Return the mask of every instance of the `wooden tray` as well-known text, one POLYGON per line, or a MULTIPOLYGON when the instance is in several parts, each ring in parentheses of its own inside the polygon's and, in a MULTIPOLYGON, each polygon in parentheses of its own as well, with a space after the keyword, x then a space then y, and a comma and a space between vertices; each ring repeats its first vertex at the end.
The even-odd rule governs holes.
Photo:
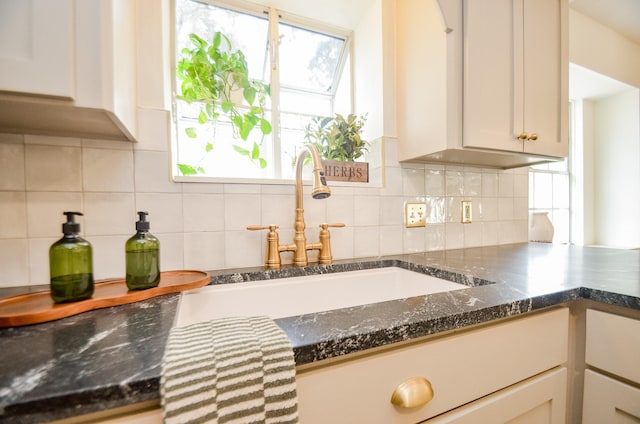
POLYGON ((158 286, 150 289, 130 291, 126 285, 125 279, 109 280, 96 282, 93 296, 88 299, 76 302, 57 304, 53 303, 49 290, 8 297, 0 299, 0 328, 26 325, 46 322, 74 315, 91 310, 136 302, 160 295, 201 287, 210 283, 210 277, 208 273, 200 271, 181 270, 161 272, 161 279, 158 286))

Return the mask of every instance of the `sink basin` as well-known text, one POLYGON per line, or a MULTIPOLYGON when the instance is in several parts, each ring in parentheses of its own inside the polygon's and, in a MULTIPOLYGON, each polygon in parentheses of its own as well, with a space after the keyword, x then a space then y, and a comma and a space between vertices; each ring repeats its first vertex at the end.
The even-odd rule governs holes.
POLYGON ((278 318, 356 306, 441 292, 463 289, 467 286, 398 267, 381 268, 269 280, 265 280, 234 284, 212 285, 184 292, 181 296, 178 313, 177 325, 182 326, 218 318, 236 316, 252 316, 265 315, 271 318, 278 318))

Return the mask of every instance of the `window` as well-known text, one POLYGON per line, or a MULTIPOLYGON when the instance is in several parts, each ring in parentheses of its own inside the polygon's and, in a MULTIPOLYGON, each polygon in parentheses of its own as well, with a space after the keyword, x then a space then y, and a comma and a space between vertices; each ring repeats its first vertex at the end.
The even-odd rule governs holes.
MULTIPOLYGON (((571 233, 572 229, 571 203, 572 185, 571 158, 574 154, 571 149, 570 157, 558 162, 553 162, 539 165, 531 166, 529 172, 529 212, 547 212, 554 227, 553 243, 572 243, 571 233)), ((569 138, 570 147, 574 145, 573 130, 569 138)), ((569 114, 571 123, 573 121, 573 106, 569 114)))
MULTIPOLYGON (((270 94, 264 106, 264 119, 270 123, 271 132, 266 134, 254 129, 246 141, 238 137, 238 130, 233 127, 230 119, 222 114, 214 121, 208 120, 205 125, 199 125, 200 105, 176 99, 174 109, 176 140, 174 148, 174 175, 185 175, 185 168, 202 176, 220 178, 288 179, 294 178, 293 164, 304 139, 304 128, 314 116, 331 116, 336 113, 349 114, 352 108, 349 39, 347 34, 297 21, 280 11, 248 5, 242 9, 218 3, 192 0, 175 0, 175 44, 176 64, 181 59, 183 49, 193 48, 189 35, 193 33, 211 43, 216 31, 225 35, 231 43, 233 50, 239 50, 244 54, 249 72, 249 78, 269 86, 270 94), (252 147, 254 143, 258 146, 262 165, 253 154, 252 147)), ((181 96, 181 81, 176 77, 176 95, 181 96)), ((242 111, 250 111, 248 102, 240 100, 242 111)))

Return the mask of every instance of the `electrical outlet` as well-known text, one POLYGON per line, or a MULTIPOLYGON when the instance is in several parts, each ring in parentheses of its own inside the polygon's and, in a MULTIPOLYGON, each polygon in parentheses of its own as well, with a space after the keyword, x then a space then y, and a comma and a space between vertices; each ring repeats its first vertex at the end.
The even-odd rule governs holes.
POLYGON ((414 227, 426 227, 426 204, 424 203, 407 202, 405 205, 405 224, 407 228, 414 227))
POLYGON ((461 222, 464 223, 471 223, 472 221, 472 201, 470 200, 465 200, 467 201, 462 201, 461 214, 461 222))

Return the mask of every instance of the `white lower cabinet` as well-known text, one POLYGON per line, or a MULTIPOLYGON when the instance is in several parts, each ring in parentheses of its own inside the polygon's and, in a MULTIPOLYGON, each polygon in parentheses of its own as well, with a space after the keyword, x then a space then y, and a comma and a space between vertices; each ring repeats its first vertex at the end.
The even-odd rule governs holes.
POLYGON ((617 424, 640 423, 640 320, 620 316, 590 309, 587 313, 585 359, 587 366, 596 368, 585 370, 583 402, 583 424, 613 423, 617 424))
POLYGON ((459 424, 497 423, 522 424, 563 424, 566 420, 567 372, 566 368, 559 368, 525 381, 450 412, 427 421, 430 424, 442 424, 446 423, 459 424))
POLYGON ((322 423, 417 423, 439 415, 521 382, 522 386, 509 389, 500 395, 483 399, 487 404, 475 411, 461 412, 460 421, 467 414, 489 414, 491 410, 502 410, 506 421, 531 411, 534 421, 537 414, 551 413, 549 423, 559 423, 565 421, 566 371, 562 369, 553 371, 535 380, 527 380, 567 362, 568 328, 568 308, 561 308, 550 311, 471 330, 358 358, 300 371, 296 378, 298 386, 300 421, 305 424, 322 423), (397 385, 413 377, 424 377, 430 382, 434 393, 433 399, 424 405, 410 408, 401 408, 391 404, 390 398, 397 385))

